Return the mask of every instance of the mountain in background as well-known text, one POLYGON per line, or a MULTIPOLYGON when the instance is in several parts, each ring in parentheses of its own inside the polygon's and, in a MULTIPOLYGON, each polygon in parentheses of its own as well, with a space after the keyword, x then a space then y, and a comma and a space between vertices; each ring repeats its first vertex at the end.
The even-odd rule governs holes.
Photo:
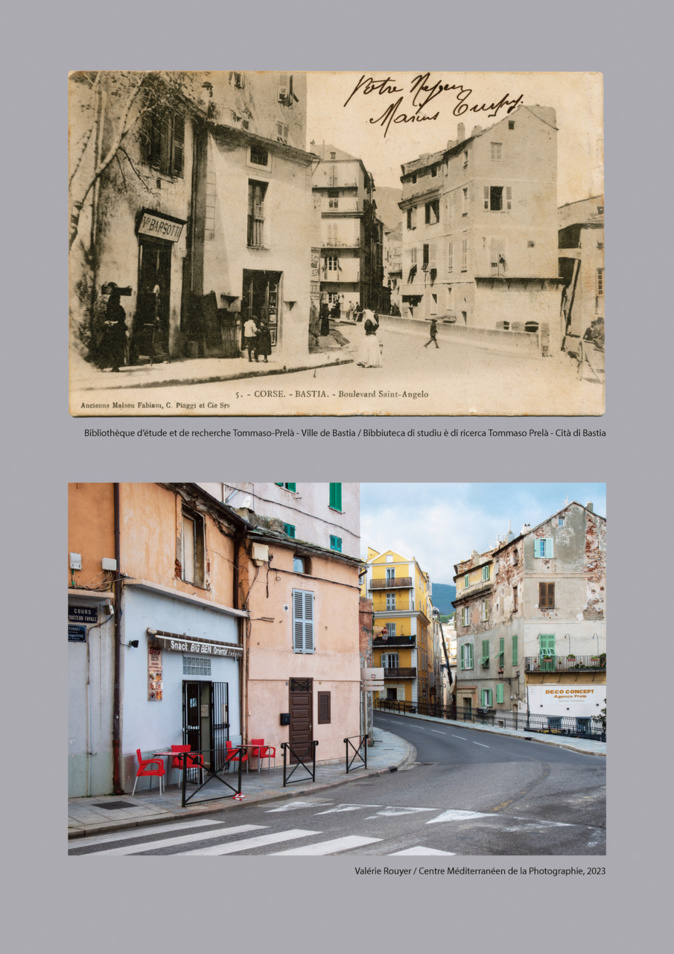
POLYGON ((374 197, 377 208, 377 215, 384 224, 386 228, 391 230, 396 228, 402 224, 402 213, 398 205, 402 198, 402 189, 391 187, 376 187, 374 197))
POLYGON ((442 615, 452 615, 455 611, 452 602, 456 597, 456 587, 453 585, 432 583, 432 594, 431 598, 434 607, 438 609, 442 615))

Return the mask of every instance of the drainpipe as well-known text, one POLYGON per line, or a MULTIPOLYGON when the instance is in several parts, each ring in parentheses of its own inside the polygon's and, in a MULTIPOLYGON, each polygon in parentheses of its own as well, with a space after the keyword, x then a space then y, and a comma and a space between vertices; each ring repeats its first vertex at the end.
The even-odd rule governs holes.
MULTIPOLYGON (((242 616, 238 618, 239 635, 243 649, 239 674, 240 706, 242 743, 247 739, 247 678, 248 656, 248 620, 242 616)), ((236 531, 234 537, 235 545, 233 578, 234 598, 234 609, 241 609, 239 562, 246 534, 245 528, 236 531)))
POLYGON ((115 558, 117 567, 114 585, 114 624, 113 628, 114 658, 113 726, 112 731, 113 766, 113 792, 117 795, 123 794, 123 789, 121 783, 121 694, 120 687, 121 655, 121 598, 122 594, 120 532, 120 500, 119 483, 114 483, 114 534, 115 558))

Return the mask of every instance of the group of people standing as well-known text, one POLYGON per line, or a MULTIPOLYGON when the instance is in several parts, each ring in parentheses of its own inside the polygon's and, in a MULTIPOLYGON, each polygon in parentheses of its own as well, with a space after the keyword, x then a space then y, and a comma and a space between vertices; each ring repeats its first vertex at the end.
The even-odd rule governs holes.
POLYGON ((271 333, 268 322, 265 318, 260 319, 250 316, 244 323, 243 329, 244 347, 248 354, 248 360, 252 362, 253 356, 256 363, 262 356, 264 363, 268 363, 268 357, 271 353, 272 348, 271 339, 271 333))

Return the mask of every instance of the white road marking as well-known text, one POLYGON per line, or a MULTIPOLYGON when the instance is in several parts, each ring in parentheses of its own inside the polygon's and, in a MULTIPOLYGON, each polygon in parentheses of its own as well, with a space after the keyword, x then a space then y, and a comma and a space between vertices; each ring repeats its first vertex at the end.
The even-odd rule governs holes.
POLYGON ((446 734, 445 731, 442 730, 430 729, 431 732, 435 732, 437 734, 441 734, 445 735, 446 734))
POLYGON ((499 817, 489 813, 483 813, 465 810, 447 810, 437 817, 427 822, 426 824, 431 824, 441 822, 455 821, 481 817, 499 817))
POLYGON ((472 744, 475 744, 482 747, 489 747, 489 746, 482 743, 477 742, 473 741, 472 744))
POLYGON ((464 741, 468 741, 467 740, 465 737, 461 737, 454 734, 451 736, 464 741))
POLYGON ((200 855, 217 856, 236 853, 241 851, 309 836, 321 835, 319 831, 295 829, 283 832, 276 832, 238 841, 224 845, 220 845, 184 852, 182 856, 193 856, 200 855))
POLYGON ((368 816, 368 819, 380 816, 389 817, 432 811, 437 810, 430 808, 421 808, 399 807, 389 806, 372 816, 368 816))
POLYGON ((366 809, 377 808, 381 806, 374 804, 356 804, 342 803, 342 804, 324 811, 314 813, 317 815, 345 812, 366 809))
POLYGON ((186 821, 168 824, 138 827, 131 830, 112 832, 70 840, 69 845, 72 849, 136 838, 141 838, 148 834, 161 834, 173 831, 201 827, 221 825, 221 822, 212 820, 186 820, 186 821))
POLYGON ((416 846, 397 852, 392 853, 388 856, 399 856, 422 855, 455 855, 455 853, 443 851, 421 846, 416 846))
POLYGON ((314 856, 332 854, 373 843, 383 839, 377 838, 372 838, 353 835, 318 843, 274 853, 274 855, 295 855, 314 856))
POLYGON ((289 802, 280 807, 272 809, 268 809, 266 813, 275 813, 310 807, 318 807, 325 804, 331 804, 331 800, 324 799, 322 800, 300 800, 302 799, 289 802))
POLYGON ((242 825, 226 828, 220 828, 214 831, 202 831, 182 836, 154 841, 150 841, 135 845, 127 845, 101 851, 96 855, 130 855, 160 848, 173 847, 199 841, 223 836, 241 833, 265 827, 257 825, 242 825))

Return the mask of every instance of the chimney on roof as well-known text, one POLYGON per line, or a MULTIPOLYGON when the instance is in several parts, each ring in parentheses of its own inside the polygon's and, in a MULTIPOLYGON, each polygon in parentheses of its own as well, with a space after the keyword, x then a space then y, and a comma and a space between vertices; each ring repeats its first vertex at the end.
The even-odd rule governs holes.
POLYGON ((457 127, 457 134, 459 143, 465 140, 465 126, 463 123, 459 123, 457 127))
POLYGON ((475 125, 477 126, 474 126, 472 131, 471 136, 474 137, 478 135, 482 132, 482 127, 479 125, 475 125))
POLYGON ((458 145, 457 140, 448 140, 447 143, 447 150, 451 150, 454 146, 458 145))
POLYGON ((510 530, 509 530, 506 537, 506 542, 509 543, 514 539, 514 533, 510 530))
POLYGON ((522 528, 521 533, 523 535, 530 531, 531 527, 531 525, 527 523, 525 523, 522 528))
POLYGON ((586 509, 590 512, 594 512, 594 506, 592 502, 588 502, 586 505, 586 509))

